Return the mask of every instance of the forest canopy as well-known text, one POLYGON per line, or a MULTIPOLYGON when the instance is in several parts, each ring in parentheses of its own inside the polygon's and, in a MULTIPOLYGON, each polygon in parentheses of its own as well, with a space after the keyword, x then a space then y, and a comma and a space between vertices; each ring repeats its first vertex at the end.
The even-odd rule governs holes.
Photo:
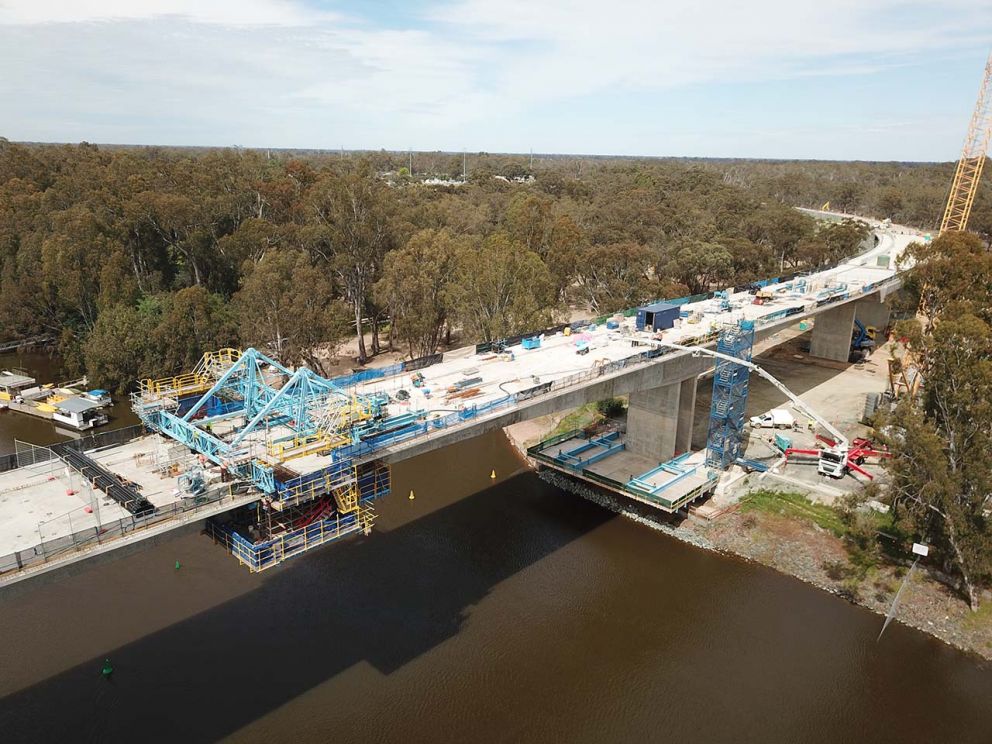
MULTIPOLYGON (((569 158, 472 155, 466 180, 461 179, 462 158, 441 153, 417 154, 410 174, 406 154, 376 153, 337 155, 256 151, 21 145, 0 139, 0 341, 45 334, 54 338, 70 372, 86 372, 93 383, 120 389, 138 379, 188 370, 205 350, 231 345, 256 346, 285 362, 330 373, 340 344, 355 340, 347 362, 362 364, 390 344, 412 357, 432 353, 454 336, 465 343, 507 336, 580 314, 601 315, 660 298, 678 296, 828 264, 856 251, 866 233, 858 222, 820 223, 793 208, 822 206, 932 228, 939 218, 952 166, 894 164, 569 158)), ((986 242, 992 232, 992 206, 984 195, 975 208, 973 223, 986 242)))

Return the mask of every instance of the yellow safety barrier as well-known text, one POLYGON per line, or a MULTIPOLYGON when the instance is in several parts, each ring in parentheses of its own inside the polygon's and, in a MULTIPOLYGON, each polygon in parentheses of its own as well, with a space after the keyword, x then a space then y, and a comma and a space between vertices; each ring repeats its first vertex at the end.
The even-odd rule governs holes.
POLYGON ((292 459, 310 454, 329 452, 334 449, 349 443, 347 438, 340 435, 328 433, 322 433, 306 436, 298 436, 282 442, 268 443, 266 447, 267 455, 281 462, 285 462, 292 459))
POLYGON ((193 372, 156 379, 145 379, 140 386, 140 394, 144 397, 180 397, 192 394, 205 392, 210 389, 219 373, 231 366, 242 356, 241 349, 225 348, 204 353, 193 372))
POLYGON ((189 373, 155 380, 149 378, 141 384, 142 395, 165 396, 176 397, 209 390, 213 383, 212 378, 203 373, 189 373))
POLYGON ((224 348, 219 350, 205 352, 201 360, 196 369, 197 372, 206 372, 212 368, 221 367, 225 368, 230 366, 239 360, 242 355, 242 350, 234 348, 224 348))

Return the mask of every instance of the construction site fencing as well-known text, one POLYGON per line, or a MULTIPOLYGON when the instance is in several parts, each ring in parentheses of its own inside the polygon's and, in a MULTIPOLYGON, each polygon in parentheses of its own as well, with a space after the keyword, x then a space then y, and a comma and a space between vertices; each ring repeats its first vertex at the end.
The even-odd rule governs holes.
POLYGON ((443 359, 443 354, 438 353, 380 368, 362 370, 353 374, 336 377, 329 380, 332 384, 340 388, 352 387, 358 384, 400 374, 404 372, 419 370, 440 363, 443 359))
POLYGON ((54 518, 38 524, 39 540, 35 545, 0 556, 0 581, 7 573, 32 569, 115 540, 141 534, 152 528, 171 522, 188 523, 257 499, 259 495, 250 493, 245 485, 232 483, 205 499, 179 501, 160 507, 143 516, 129 515, 45 539, 46 524, 51 531, 51 524, 66 517, 54 518))
POLYGON ((476 345, 476 354, 487 353, 492 351, 494 347, 509 347, 519 344, 526 338, 538 337, 542 335, 548 336, 563 332, 566 327, 574 328, 581 327, 588 325, 588 321, 578 321, 571 324, 562 324, 509 337, 488 342, 484 342, 476 345))
MULTIPOLYGON (((143 425, 139 424, 118 429, 86 435, 63 443, 63 446, 70 447, 76 451, 83 452, 126 443, 147 433, 143 425)), ((0 472, 11 470, 49 460, 58 458, 49 448, 15 440, 15 453, 0 456, 0 472)))
POLYGON ((17 463, 16 467, 21 468, 33 466, 43 463, 50 462, 59 462, 57 455, 48 447, 39 446, 19 440, 15 440, 15 455, 17 463))
POLYGON ((402 362, 403 371, 415 371, 421 369, 440 363, 443 359, 443 354, 437 353, 402 362))
MULTIPOLYGON (((678 306, 700 302, 715 298, 716 291, 710 291, 705 293, 701 293, 673 299, 661 299, 649 301, 638 307, 630 308, 610 314, 600 316, 591 322, 602 324, 611 317, 618 314, 624 317, 635 317, 640 306, 663 303, 678 306)), ((802 277, 809 276, 814 272, 813 268, 800 271, 796 271, 771 278, 757 280, 730 288, 735 293, 755 290, 768 286, 789 282, 802 277)), ((870 235, 860 246, 861 250, 845 258, 842 262, 851 260, 874 248, 878 244, 870 235)), ((868 293, 877 286, 878 283, 865 287, 864 293, 868 293)))
POLYGON ((148 432, 142 424, 136 424, 130 426, 87 435, 69 441, 64 444, 80 452, 124 444, 144 435, 148 432))

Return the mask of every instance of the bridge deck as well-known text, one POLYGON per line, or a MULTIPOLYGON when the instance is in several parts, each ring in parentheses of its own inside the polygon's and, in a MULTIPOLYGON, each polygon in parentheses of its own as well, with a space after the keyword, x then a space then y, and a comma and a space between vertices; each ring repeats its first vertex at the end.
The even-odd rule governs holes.
MULTIPOLYGON (((544 339, 538 349, 524 349, 519 345, 512 346, 513 358, 492 353, 476 354, 472 348, 446 353, 443 362, 418 371, 425 381, 422 387, 413 387, 409 374, 382 378, 360 384, 354 389, 360 393, 388 393, 393 397, 387 409, 393 415, 414 411, 426 411, 429 417, 442 417, 465 406, 485 406, 504 399, 507 395, 533 389, 542 384, 553 383, 556 388, 572 379, 587 377, 600 365, 636 358, 652 347, 631 343, 649 339, 656 334, 636 331, 634 317, 622 319, 619 329, 608 329, 602 324, 594 330, 566 336, 560 333, 544 339), (409 400, 399 401, 394 396, 402 389, 409 394, 409 400), (579 345, 589 348, 588 353, 578 354, 579 345), (459 384, 465 386, 460 390, 453 390, 459 384)), ((663 340, 691 345, 720 325, 733 324, 745 319, 755 321, 757 330, 795 315, 797 321, 818 311, 822 306, 817 304, 828 287, 846 286, 835 298, 834 303, 851 301, 865 295, 866 289, 888 282, 895 277, 894 259, 918 236, 909 234, 883 233, 879 246, 839 266, 805 277, 805 291, 784 292, 762 305, 753 304, 754 297, 746 292, 732 293, 729 298, 730 309, 722 308, 719 299, 682 305, 681 309, 698 321, 680 320, 676 327, 663 332, 663 340), (876 266, 878 256, 889 256, 888 267, 876 266)))

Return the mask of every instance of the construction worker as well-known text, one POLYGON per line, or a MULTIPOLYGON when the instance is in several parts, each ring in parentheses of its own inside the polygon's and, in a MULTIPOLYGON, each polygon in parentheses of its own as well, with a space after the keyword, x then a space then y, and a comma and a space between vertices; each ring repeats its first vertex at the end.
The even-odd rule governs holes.
POLYGON ((807 426, 808 431, 813 432, 815 431, 816 426, 816 422, 812 419, 808 419, 807 426))

